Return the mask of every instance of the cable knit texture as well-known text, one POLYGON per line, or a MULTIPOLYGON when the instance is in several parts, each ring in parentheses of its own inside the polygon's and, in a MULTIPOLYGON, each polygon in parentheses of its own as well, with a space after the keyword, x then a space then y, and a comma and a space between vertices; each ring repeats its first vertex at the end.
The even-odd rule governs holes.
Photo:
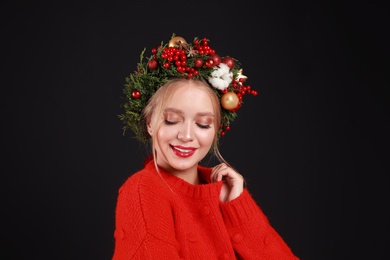
POLYGON ((192 185, 177 177, 162 171, 158 173, 154 166, 154 162, 150 161, 142 170, 129 177, 119 190, 116 211, 115 247, 112 260, 138 259, 147 260, 204 259, 287 260, 298 259, 271 225, 246 188, 237 199, 227 203, 219 202, 219 195, 222 182, 210 183, 211 168, 198 167, 198 171, 203 182, 208 184, 192 185))

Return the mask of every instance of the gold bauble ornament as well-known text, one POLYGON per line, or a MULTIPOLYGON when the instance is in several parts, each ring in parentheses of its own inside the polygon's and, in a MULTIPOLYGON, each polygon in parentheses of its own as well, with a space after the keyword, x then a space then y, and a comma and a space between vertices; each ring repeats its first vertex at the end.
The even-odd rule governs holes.
POLYGON ((229 111, 234 109, 238 106, 239 102, 239 98, 238 98, 237 94, 231 91, 226 93, 221 97, 221 103, 222 107, 229 111))
POLYGON ((188 45, 186 41, 183 37, 177 36, 173 37, 172 37, 168 44, 168 47, 174 47, 178 48, 185 47, 188 45))

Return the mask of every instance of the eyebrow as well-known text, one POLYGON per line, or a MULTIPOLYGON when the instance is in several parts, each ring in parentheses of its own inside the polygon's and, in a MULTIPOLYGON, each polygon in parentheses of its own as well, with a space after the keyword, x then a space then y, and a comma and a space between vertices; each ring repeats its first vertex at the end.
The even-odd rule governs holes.
MULTIPOLYGON (((171 112, 182 115, 184 114, 183 111, 180 110, 175 108, 167 107, 164 111, 164 113, 171 112)), ((214 114, 210 112, 201 112, 196 114, 198 115, 196 116, 207 116, 214 117, 214 114)))

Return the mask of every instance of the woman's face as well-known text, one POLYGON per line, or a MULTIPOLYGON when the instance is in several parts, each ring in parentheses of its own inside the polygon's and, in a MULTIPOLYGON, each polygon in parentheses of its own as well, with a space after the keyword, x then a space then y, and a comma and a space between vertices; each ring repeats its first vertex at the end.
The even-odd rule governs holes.
POLYGON ((215 133, 215 121, 212 101, 208 94, 200 87, 191 82, 186 82, 174 91, 163 112, 163 120, 156 133, 152 133, 149 127, 149 131, 152 135, 157 133, 155 146, 157 153, 157 164, 166 171, 175 174, 188 174, 197 172, 197 168, 198 162, 204 158, 212 145, 215 133))

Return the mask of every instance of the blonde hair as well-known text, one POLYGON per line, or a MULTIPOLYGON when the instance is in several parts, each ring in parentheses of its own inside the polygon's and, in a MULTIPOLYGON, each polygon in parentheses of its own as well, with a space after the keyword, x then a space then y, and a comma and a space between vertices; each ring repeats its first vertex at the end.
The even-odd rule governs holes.
MULTIPOLYGON (((212 101, 213 111, 215 116, 214 118, 215 130, 213 143, 210 149, 210 153, 216 157, 220 161, 229 165, 225 159, 222 156, 219 150, 218 145, 219 140, 218 133, 221 123, 221 107, 219 99, 217 95, 209 84, 204 79, 196 79, 176 78, 170 80, 159 88, 149 100, 142 113, 143 121, 145 125, 145 131, 147 131, 147 124, 152 128, 153 132, 157 132, 163 120, 163 113, 173 93, 180 87, 190 82, 206 92, 210 97, 212 101)), ((151 147, 155 165, 156 163, 156 150, 155 152, 156 135, 151 136, 151 147)))

